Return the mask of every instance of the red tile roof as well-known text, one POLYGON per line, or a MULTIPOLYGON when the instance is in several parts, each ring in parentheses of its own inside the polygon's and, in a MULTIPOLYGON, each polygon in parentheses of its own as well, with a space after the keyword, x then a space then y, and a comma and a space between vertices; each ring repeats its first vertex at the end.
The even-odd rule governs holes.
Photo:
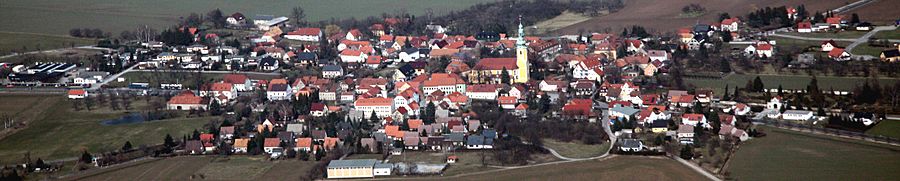
POLYGON ((67 92, 68 95, 85 95, 86 93, 86 91, 82 89, 72 89, 67 92))
POLYGON ((355 105, 356 106, 389 106, 393 105, 393 99, 388 98, 376 97, 374 98, 363 98, 356 100, 355 105))
POLYGON ((265 138, 264 143, 264 147, 279 147, 280 144, 280 140, 277 138, 265 138))
POLYGON ((310 148, 312 145, 312 138, 307 137, 305 138, 297 138, 296 141, 295 147, 302 148, 310 148))
POLYGON ((296 30, 291 32, 288 32, 287 35, 292 35, 311 36, 318 36, 321 34, 321 30, 318 28, 300 28, 296 30))
POLYGON ((242 74, 226 74, 228 75, 224 75, 223 80, 224 78, 224 82, 234 84, 242 84, 246 83, 246 80, 249 79, 246 75, 242 74))
POLYGON ((202 102, 202 98, 198 96, 194 95, 194 94, 191 90, 186 90, 178 95, 171 98, 168 102, 168 104, 201 104, 202 102))
POLYGON ((408 127, 413 130, 418 130, 420 126, 422 126, 424 123, 422 119, 411 119, 407 121, 408 127))
POLYGON ((516 64, 516 58, 485 58, 483 59, 482 59, 476 64, 475 69, 480 70, 503 70, 501 69, 513 70, 518 68, 516 64))

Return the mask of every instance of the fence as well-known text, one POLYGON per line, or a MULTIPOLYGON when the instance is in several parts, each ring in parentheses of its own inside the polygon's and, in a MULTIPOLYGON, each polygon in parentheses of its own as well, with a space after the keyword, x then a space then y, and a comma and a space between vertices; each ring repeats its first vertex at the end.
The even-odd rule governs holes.
POLYGON ((822 134, 827 135, 847 138, 860 140, 873 142, 878 143, 900 146, 900 140, 894 138, 878 135, 869 135, 864 133, 830 128, 826 128, 794 123, 778 121, 778 120, 766 119, 752 119, 753 124, 762 124, 786 129, 799 131, 804 132, 808 132, 816 134, 822 134))

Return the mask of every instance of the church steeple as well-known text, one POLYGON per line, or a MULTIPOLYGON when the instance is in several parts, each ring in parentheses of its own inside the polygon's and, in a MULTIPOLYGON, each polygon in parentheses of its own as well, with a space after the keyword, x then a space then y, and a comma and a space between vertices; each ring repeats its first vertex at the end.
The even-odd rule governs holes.
POLYGON ((523 16, 519 15, 518 20, 519 20, 518 31, 518 37, 516 44, 517 48, 520 47, 525 47, 525 35, 523 26, 522 21, 522 17, 523 16))
POLYGON ((519 20, 518 35, 516 43, 516 59, 517 69, 515 72, 515 78, 514 82, 519 83, 526 83, 529 79, 529 74, 530 66, 528 60, 528 48, 526 44, 524 29, 522 22, 522 17, 523 16, 519 15, 519 20))

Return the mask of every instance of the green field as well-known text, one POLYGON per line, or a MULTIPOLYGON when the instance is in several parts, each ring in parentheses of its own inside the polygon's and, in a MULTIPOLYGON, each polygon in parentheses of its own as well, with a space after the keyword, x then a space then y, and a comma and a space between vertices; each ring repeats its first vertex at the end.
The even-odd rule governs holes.
POLYGON ((391 14, 406 12, 417 15, 422 15, 428 9, 432 9, 435 14, 447 13, 452 10, 458 10, 466 8, 477 3, 490 2, 483 0, 457 0, 451 1, 429 0, 341 0, 337 1, 297 0, 292 1, 284 0, 231 0, 227 1, 211 0, 195 0, 191 1, 173 0, 156 0, 152 1, 136 0, 94 0, 72 1, 46 0, 4 0, 0 6, 0 31, 29 32, 51 34, 67 34, 71 28, 99 28, 115 35, 124 30, 131 30, 137 27, 146 25, 159 29, 166 28, 175 24, 180 17, 185 17, 192 13, 197 13, 203 15, 207 12, 217 8, 221 9, 226 16, 238 11, 252 19, 256 14, 263 14, 289 16, 292 8, 299 6, 305 9, 306 18, 313 21, 328 20, 332 18, 345 18, 354 17, 358 19, 362 19, 368 16, 379 16, 383 13, 391 14))
MULTIPOLYGON (((768 39, 776 41, 776 46, 780 48, 789 47, 807 48, 808 47, 818 47, 821 45, 821 41, 803 40, 787 38, 783 38, 774 36, 772 36, 768 39)), ((837 44, 845 46, 849 44, 848 42, 837 42, 837 44)), ((744 48, 747 46, 745 45, 741 45, 740 48, 744 48)))
POLYGON ((821 136, 769 127, 759 127, 768 136, 750 140, 741 145, 728 166, 728 171, 734 179, 741 180, 893 180, 900 177, 900 154, 897 147, 872 144, 826 136, 821 136))
POLYGON ((869 45, 871 44, 867 43, 862 43, 854 48, 851 53, 851 54, 858 55, 869 55, 877 57, 875 58, 879 57, 882 51, 889 48, 890 47, 874 47, 869 45))
POLYGON ((661 157, 617 156, 606 159, 581 161, 546 165, 533 167, 516 169, 470 175, 458 178, 445 178, 442 180, 685 180, 696 181, 708 179, 700 174, 670 159, 661 157))
POLYGON ((786 32, 783 34, 798 36, 806 37, 823 38, 848 38, 853 39, 858 38, 867 33, 869 32, 867 31, 842 31, 840 32, 820 32, 806 33, 790 32, 786 32))
POLYGON ((544 139, 543 142, 544 146, 551 148, 561 155, 565 157, 574 158, 587 158, 592 157, 599 156, 606 152, 609 148, 610 145, 607 141, 602 144, 592 145, 583 144, 578 142, 563 142, 551 139, 544 139))
MULTIPOLYGON (((125 78, 124 82, 111 81, 108 85, 111 87, 124 87, 131 83, 150 83, 151 86, 157 86, 161 83, 172 84, 181 84, 187 88, 196 89, 196 82, 199 80, 195 72, 130 72, 122 75, 121 78, 125 78)), ((207 82, 220 82, 225 74, 221 73, 203 73, 203 79, 207 82)), ((252 79, 268 80, 281 77, 282 76, 255 75, 248 73, 248 77, 252 79)))
MULTIPOLYGON (((0 108, 7 107, 27 107, 18 115, 32 115, 26 128, 0 139, 0 159, 1 163, 18 162, 25 153, 31 153, 32 158, 57 159, 75 157, 84 149, 94 152, 115 150, 128 140, 135 146, 147 144, 158 144, 162 142, 165 134, 176 136, 187 134, 207 123, 210 118, 182 118, 142 123, 107 126, 100 124, 102 120, 114 118, 125 115, 125 111, 98 110, 90 112, 86 111, 72 111, 72 102, 67 100, 61 95, 49 97, 45 96, 27 101, 21 95, 13 97, 5 96, 0 97, 0 108), (7 100, 23 100, 21 101, 5 101, 7 100)), ((134 100, 135 107, 139 107, 138 103, 143 101, 134 100)))
MULTIPOLYGON (((748 81, 755 79, 756 75, 748 74, 731 74, 722 79, 711 79, 685 78, 685 84, 693 85, 699 88, 703 87, 715 89, 719 92, 723 91, 726 84, 731 87, 730 92, 736 86, 743 88, 748 81)), ((800 75, 758 75, 760 77, 767 89, 776 89, 780 85, 785 89, 805 89, 811 80, 812 76, 800 75)), ((861 84, 867 79, 863 77, 848 77, 826 76, 817 76, 818 83, 821 90, 829 90, 833 89, 839 91, 851 91, 856 85, 861 84)), ((900 81, 900 79, 880 77, 879 82, 883 85, 893 85, 895 81, 900 81)))
POLYGON ((868 134, 873 135, 880 135, 898 139, 900 139, 900 121, 894 120, 884 120, 880 122, 875 126, 865 132, 868 134))
POLYGON ((91 39, 68 37, 69 36, 51 35, 47 35, 28 33, 4 32, 0 31, 0 55, 7 55, 13 52, 23 52, 23 46, 24 48, 24 52, 43 50, 47 50, 77 46, 95 44, 96 40, 91 39))
POLYGON ((261 157, 233 156, 226 158, 211 156, 184 156, 186 157, 164 158, 164 159, 87 177, 81 179, 88 180, 120 180, 127 177, 131 180, 190 180, 192 176, 196 179, 201 178, 215 180, 302 180, 315 163, 311 161, 287 160, 267 161, 261 157))
POLYGON ((875 34, 872 38, 883 39, 900 39, 900 29, 896 29, 898 30, 888 31, 881 31, 875 34))

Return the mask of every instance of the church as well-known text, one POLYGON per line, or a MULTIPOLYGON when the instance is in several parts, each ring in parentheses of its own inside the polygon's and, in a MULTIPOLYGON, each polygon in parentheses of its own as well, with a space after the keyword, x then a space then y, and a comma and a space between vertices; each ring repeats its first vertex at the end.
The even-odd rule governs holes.
POLYGON ((516 57, 504 58, 486 58, 482 59, 476 64, 474 68, 466 73, 470 83, 501 83, 504 72, 509 75, 511 83, 526 83, 529 79, 529 75, 528 48, 526 44, 524 29, 520 19, 518 30, 518 36, 516 42, 516 57))

